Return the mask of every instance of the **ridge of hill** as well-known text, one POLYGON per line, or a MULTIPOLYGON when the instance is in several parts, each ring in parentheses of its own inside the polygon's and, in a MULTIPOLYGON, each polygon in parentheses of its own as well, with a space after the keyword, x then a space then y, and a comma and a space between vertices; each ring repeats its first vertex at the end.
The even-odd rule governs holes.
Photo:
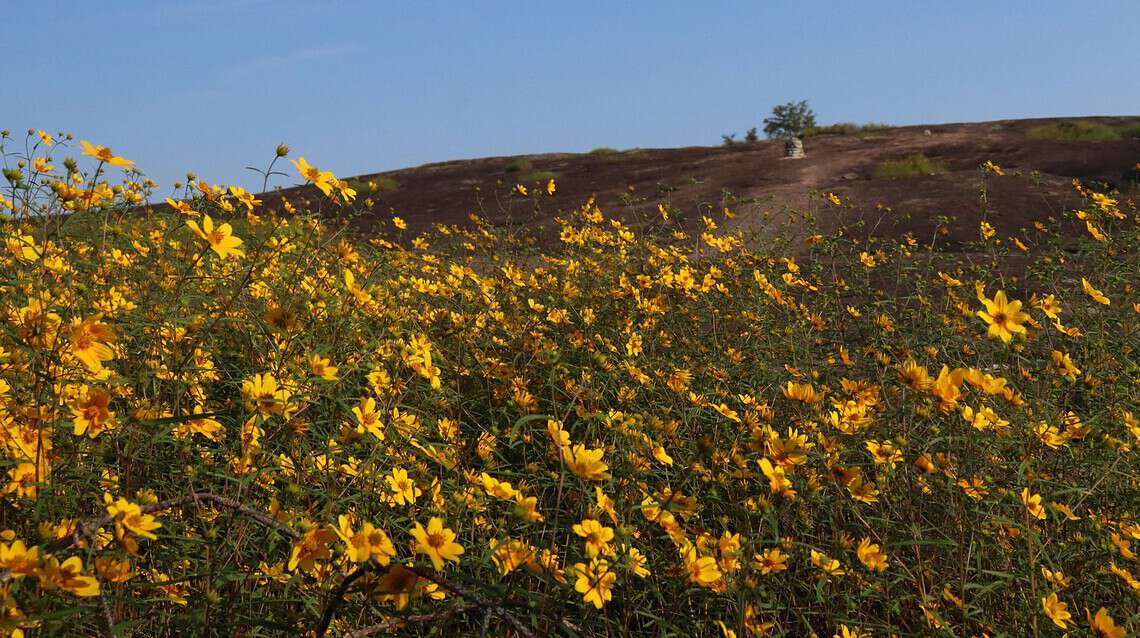
MULTIPOLYGON (((399 214, 413 233, 441 224, 465 224, 473 212, 494 223, 542 233, 558 210, 576 208, 593 194, 604 212, 630 222, 657 217, 657 204, 666 202, 693 224, 703 213, 727 206, 740 213, 737 224, 755 226, 764 215, 786 209, 811 210, 811 193, 834 192, 844 203, 840 215, 876 216, 879 233, 909 233, 929 238, 942 214, 958 217, 945 245, 972 240, 982 213, 980 166, 988 160, 1002 167, 1010 179, 987 179, 985 186, 986 219, 1008 234, 1079 203, 1071 180, 1102 181, 1110 187, 1122 186, 1140 175, 1140 117, 1088 117, 1079 119, 1049 118, 895 127, 863 133, 820 135, 805 139, 806 158, 785 160, 782 140, 727 146, 616 150, 600 149, 587 153, 554 153, 445 161, 354 177, 348 180, 371 205, 354 223, 366 230, 399 214), (1067 131, 1069 121, 1103 130, 1126 131, 1112 139, 1050 139, 1067 131), (517 182, 534 190, 551 178, 557 180, 557 196, 524 198, 511 192, 517 182), (895 213, 882 220, 885 208, 895 213)), ((268 204, 282 196, 320 201, 312 186, 300 186, 262 194, 268 204)))

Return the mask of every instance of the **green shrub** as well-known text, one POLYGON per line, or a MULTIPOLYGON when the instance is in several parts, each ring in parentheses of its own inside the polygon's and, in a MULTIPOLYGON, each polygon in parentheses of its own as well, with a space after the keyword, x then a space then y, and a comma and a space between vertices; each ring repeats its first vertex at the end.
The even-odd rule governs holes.
POLYGON ((399 182, 390 176, 380 176, 368 179, 362 178, 354 178, 347 180, 349 187, 359 193, 390 192, 399 189, 399 182))
POLYGON ((946 172, 947 168, 944 163, 938 160, 929 158, 919 152, 900 159, 883 161, 879 164, 874 173, 875 177, 882 178, 897 178, 939 174, 946 172))
POLYGON ((536 170, 527 173, 519 177, 519 181, 525 183, 542 182, 546 182, 552 179, 557 179, 560 175, 552 171, 536 170))
POLYGON ((605 156, 614 155, 619 153, 619 151, 613 148, 607 147, 600 147, 590 150, 588 155, 605 156))
POLYGON ((503 171, 508 173, 525 172, 532 170, 532 165, 529 160, 520 158, 513 160, 507 164, 503 171))
POLYGON ((396 179, 389 176, 380 176, 373 181, 376 183, 376 190, 380 192, 391 192, 397 190, 400 185, 396 179))
MULTIPOLYGON (((1077 141, 1107 141, 1121 139, 1121 131, 1113 127, 1102 123, 1085 120, 1064 120, 1062 121, 1036 126, 1027 130, 1026 135, 1031 139, 1077 141)), ((1136 128, 1136 124, 1131 128, 1136 128)))
POLYGON ((883 123, 875 123, 859 124, 852 122, 844 122, 821 126, 812 127, 805 130, 802 135, 803 138, 825 135, 861 135, 878 132, 895 128, 891 125, 883 123))
POLYGON ((1140 122, 1132 122, 1134 123, 1123 125, 1117 128, 1120 138, 1125 139, 1133 139, 1140 138, 1140 122))

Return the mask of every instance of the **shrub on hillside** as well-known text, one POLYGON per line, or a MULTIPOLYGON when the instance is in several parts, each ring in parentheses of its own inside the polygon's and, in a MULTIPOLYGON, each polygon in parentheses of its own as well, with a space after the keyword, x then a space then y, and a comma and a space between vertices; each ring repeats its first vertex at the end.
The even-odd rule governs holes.
POLYGON ((897 178, 934 175, 944 173, 947 169, 944 163, 936 159, 932 159, 920 153, 916 153, 903 158, 883 161, 875 168, 874 176, 880 178, 897 178))
POLYGON ((1065 120, 1032 127, 1025 132, 1030 139, 1039 139, 1073 141, 1107 141, 1120 139, 1123 131, 1103 123, 1086 120, 1065 120))
POLYGON ((803 131, 802 137, 806 138, 824 135, 865 135, 892 129, 892 125, 881 123, 873 123, 859 124, 852 122, 845 122, 828 125, 811 127, 803 131))

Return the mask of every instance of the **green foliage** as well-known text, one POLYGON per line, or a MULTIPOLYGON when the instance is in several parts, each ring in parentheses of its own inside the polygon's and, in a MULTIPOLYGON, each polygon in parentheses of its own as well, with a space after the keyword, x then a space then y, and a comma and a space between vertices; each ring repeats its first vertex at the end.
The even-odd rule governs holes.
POLYGON ((764 133, 770 138, 799 136, 806 130, 816 126, 815 114, 805 99, 799 102, 790 102, 774 107, 772 111, 772 115, 764 120, 764 133))
POLYGON ((1121 139, 1135 139, 1140 138, 1140 121, 1132 123, 1118 126, 1117 131, 1121 139))
POLYGON ((523 173, 532 170, 532 164, 528 159, 520 158, 508 163, 504 169, 505 172, 510 173, 523 173))
POLYGON ((947 168, 944 163, 938 160, 929 158, 919 152, 900 159, 883 161, 875 168, 874 176, 880 178, 896 178, 935 175, 946 172, 947 168))
POLYGON ((397 190, 401 184, 394 178, 389 176, 379 176, 374 180, 376 184, 376 190, 380 192, 389 192, 397 190))
POLYGON ((1027 138, 1034 139, 1072 141, 1111 141, 1134 136, 1140 132, 1140 124, 1135 124, 1118 127, 1114 127, 1103 123, 1086 120, 1065 120, 1032 127, 1026 131, 1027 138))
POLYGON ((348 180, 348 184, 351 188, 359 193, 390 192, 397 190, 400 186, 397 180, 389 176, 379 176, 377 177, 368 179, 362 178, 353 178, 348 180))
POLYGON ((895 128, 894 126, 883 123, 873 123, 859 124, 852 122, 844 122, 821 126, 815 126, 804 130, 801 136, 805 138, 824 135, 853 135, 860 136, 888 130, 895 128))
POLYGON ((560 176, 556 172, 545 170, 534 170, 523 175, 518 178, 520 182, 527 183, 540 182, 544 183, 552 179, 556 179, 560 176))

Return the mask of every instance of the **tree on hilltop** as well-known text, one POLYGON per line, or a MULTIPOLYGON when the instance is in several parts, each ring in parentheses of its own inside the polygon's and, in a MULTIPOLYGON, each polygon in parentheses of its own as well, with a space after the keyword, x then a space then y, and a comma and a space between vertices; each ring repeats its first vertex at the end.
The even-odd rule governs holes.
POLYGON ((798 102, 790 102, 775 106, 772 111, 772 115, 764 120, 764 132, 769 138, 796 137, 800 136, 805 130, 816 126, 815 114, 805 99, 798 102))

